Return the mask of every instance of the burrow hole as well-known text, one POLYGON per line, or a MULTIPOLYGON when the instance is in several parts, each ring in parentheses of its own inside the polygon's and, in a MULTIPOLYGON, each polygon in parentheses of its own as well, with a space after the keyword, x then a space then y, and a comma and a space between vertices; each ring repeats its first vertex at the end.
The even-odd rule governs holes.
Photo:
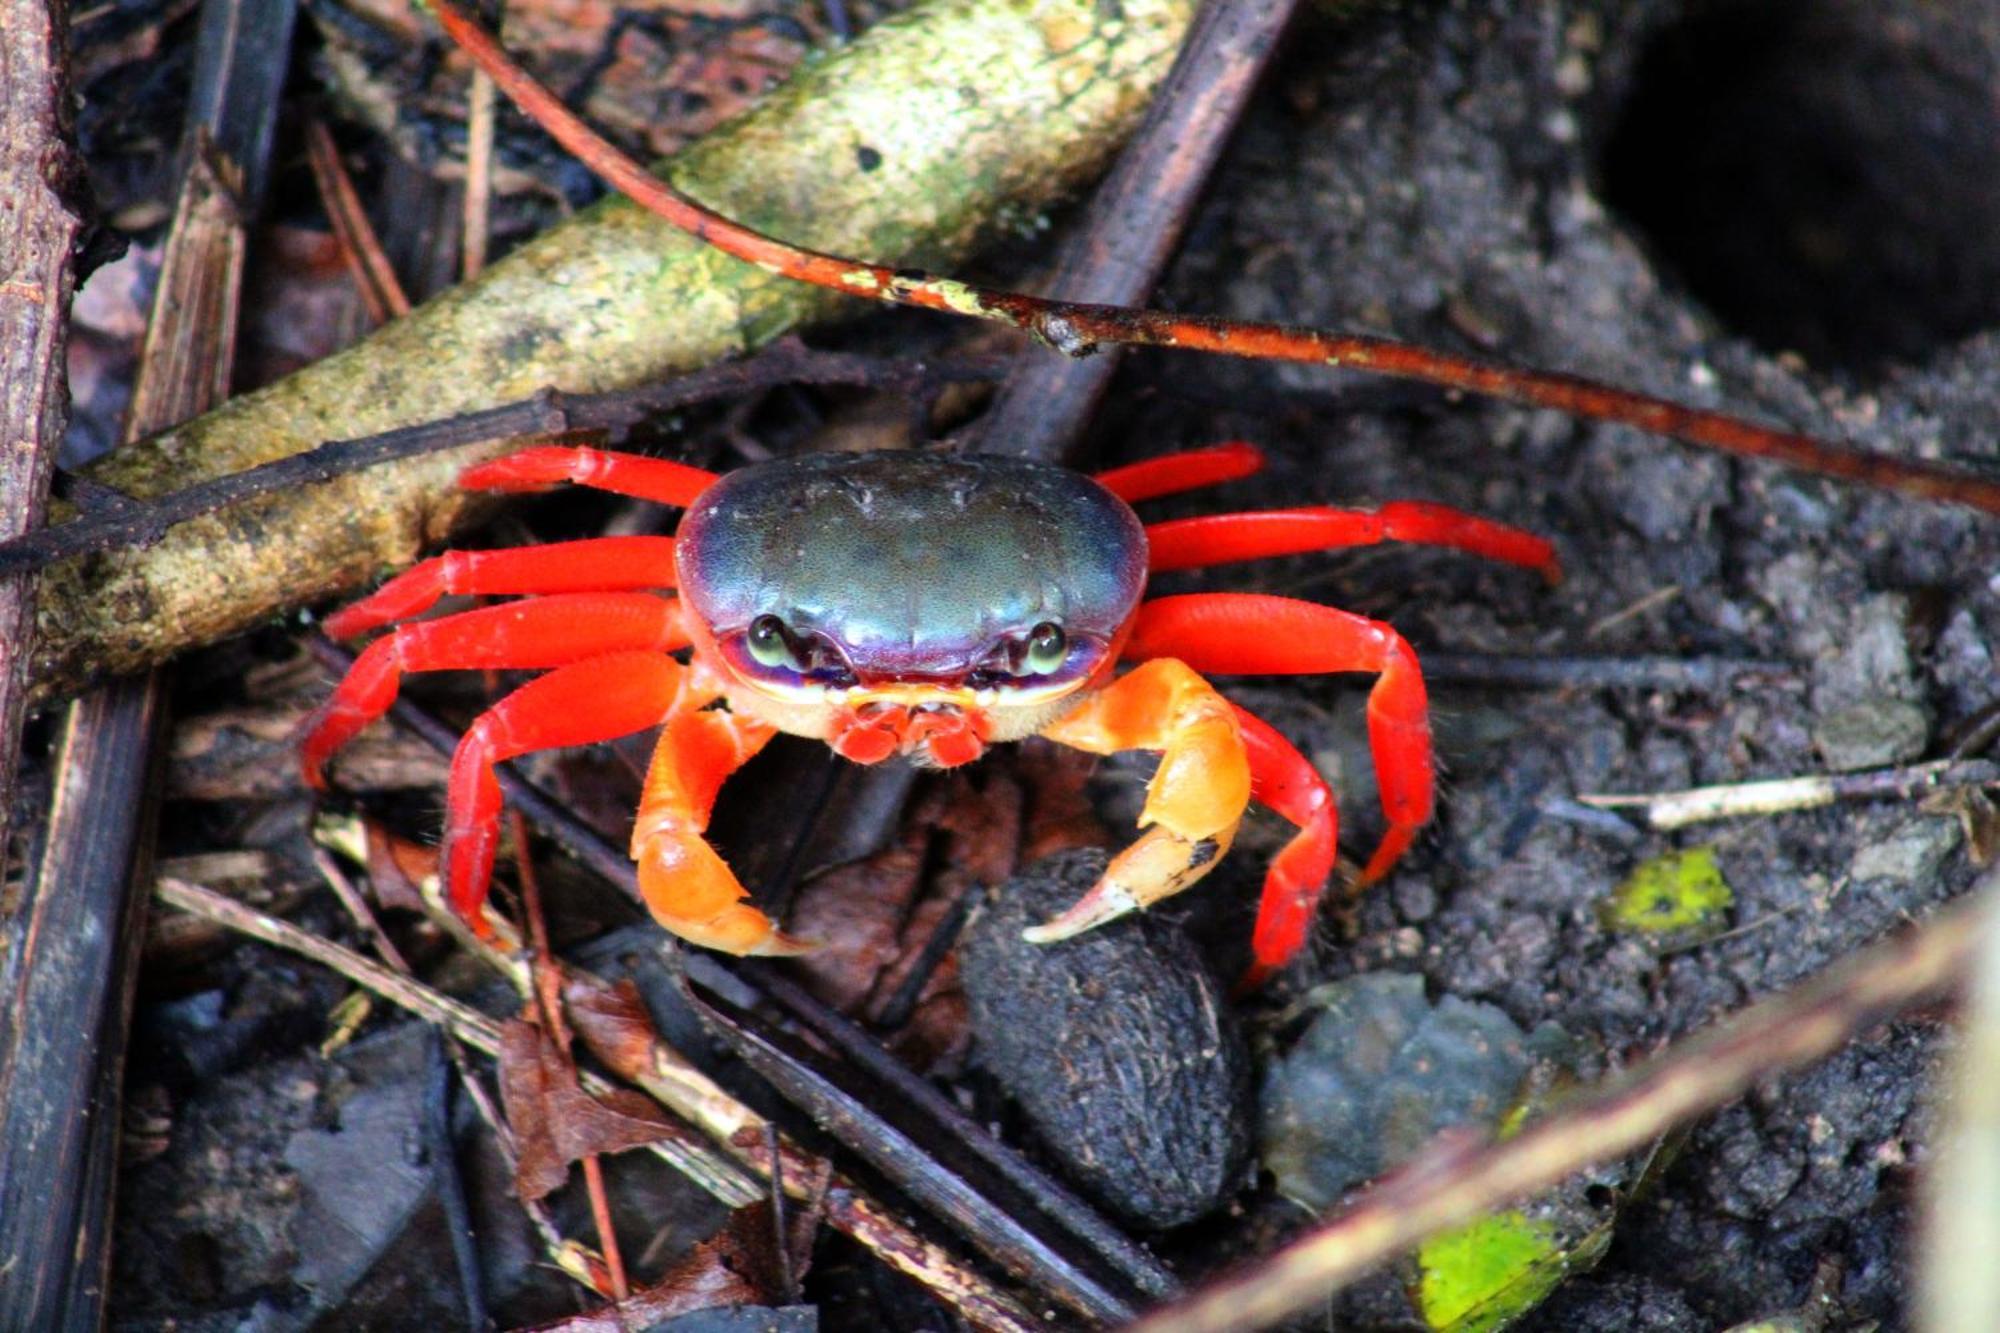
POLYGON ((1625 105, 1602 146, 1598 167, 1606 202, 1646 237, 1659 260, 1723 321, 1770 351, 1794 351, 1817 367, 1871 379, 1893 363, 1920 364, 1942 347, 2000 322, 2000 37, 2000 25, 1976 21, 1981 5, 1939 6, 1923 0, 1697 0, 1643 52, 1625 105))

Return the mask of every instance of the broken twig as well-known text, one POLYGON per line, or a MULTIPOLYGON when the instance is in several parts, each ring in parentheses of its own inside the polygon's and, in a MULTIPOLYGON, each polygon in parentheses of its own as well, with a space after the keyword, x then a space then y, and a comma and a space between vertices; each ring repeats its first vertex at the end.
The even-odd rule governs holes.
POLYGON ((305 452, 190 486, 149 501, 115 494, 68 521, 0 545, 0 574, 85 554, 145 545, 159 540, 175 525, 252 500, 322 483, 385 464, 482 442, 536 435, 617 432, 674 409, 778 385, 797 384, 864 386, 895 393, 918 393, 935 381, 982 380, 996 373, 996 363, 979 359, 934 363, 814 350, 787 338, 743 360, 721 363, 659 385, 589 395, 547 390, 528 399, 446 419, 402 427, 359 438, 327 442, 305 452))
POLYGON ((2000 874, 1987 874, 1968 901, 1948 909, 1924 925, 1834 965, 1790 991, 1763 1001, 1562 1107, 1503 1142, 1442 1147, 1376 1186, 1357 1203, 1230 1277, 1137 1323, 1131 1333, 1236 1333, 1270 1326, 1323 1300, 1328 1294, 1428 1236, 1535 1193, 1592 1164, 1641 1148, 1672 1127, 1728 1103, 1758 1082, 1825 1057, 1857 1034, 1955 982, 1976 955, 1992 925, 2000 874))
POLYGON ((2000 787, 2000 762, 1981 760, 1942 760, 1863 772, 1807 776, 1718 785, 1650 794, 1582 794, 1576 801, 1594 808, 1634 812, 1653 829, 1668 830, 1708 821, 1816 809, 1847 800, 1912 800, 1937 791, 1968 787, 2000 787))

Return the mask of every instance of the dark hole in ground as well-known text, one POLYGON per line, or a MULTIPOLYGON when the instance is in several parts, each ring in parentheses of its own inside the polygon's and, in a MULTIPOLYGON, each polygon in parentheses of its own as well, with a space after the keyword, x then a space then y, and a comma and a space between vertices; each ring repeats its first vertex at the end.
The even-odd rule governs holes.
POLYGON ((1976 5, 1958 7, 1854 0, 1699 0, 1649 45, 1634 74, 1628 98, 1600 151, 1598 165, 1605 201, 1647 237, 1659 258, 1723 321, 1770 350, 1795 350, 1817 366, 1872 377, 1891 363, 1921 363, 1938 348, 2000 321, 2000 123, 1989 100, 2000 58, 1999 26, 1976 5))

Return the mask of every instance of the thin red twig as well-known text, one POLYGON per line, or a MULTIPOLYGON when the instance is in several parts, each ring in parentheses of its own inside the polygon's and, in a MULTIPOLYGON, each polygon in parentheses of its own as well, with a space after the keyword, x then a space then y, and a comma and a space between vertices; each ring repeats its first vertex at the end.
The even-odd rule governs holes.
POLYGON ((711 211, 652 174, 593 130, 530 75, 454 0, 432 0, 443 29, 512 101, 576 156, 629 198, 703 242, 776 274, 852 295, 1010 324, 1073 356, 1089 355, 1102 343, 1173 347, 1242 357, 1368 370, 1635 427, 1746 457, 1772 461, 1921 498, 1959 504, 2000 515, 2000 483, 1962 469, 1870 453, 1570 375, 1521 369, 1376 337, 1156 311, 1050 300, 792 246, 711 211))
POLYGON ((329 220, 372 322, 379 324, 408 313, 412 307, 363 208, 331 134, 322 121, 313 120, 307 126, 308 161, 329 220))
MULTIPOLYGON (((538 879, 532 861, 526 820, 518 809, 509 809, 508 817, 530 948, 530 967, 534 992, 545 1030, 573 1079, 575 1072, 571 1058, 571 1036, 563 1011, 561 996, 562 980, 559 968, 554 965, 538 879)), ((613 1300, 624 1301, 632 1294, 615 1230, 600 1158, 593 1152, 580 1159, 586 1189, 613 1300)))

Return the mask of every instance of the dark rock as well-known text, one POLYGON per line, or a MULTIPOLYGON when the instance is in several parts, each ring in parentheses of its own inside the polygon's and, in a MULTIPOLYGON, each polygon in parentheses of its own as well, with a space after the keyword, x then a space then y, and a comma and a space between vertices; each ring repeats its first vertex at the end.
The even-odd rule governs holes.
POLYGON ((1883 698, 1861 702, 1824 717, 1813 729, 1814 742, 1830 768, 1836 771, 1854 771, 1905 762, 1923 755, 1929 743, 1930 722, 1923 708, 1900 700, 1883 698))
POLYGON ((1332 1206, 1350 1189, 1410 1159, 1442 1130, 1459 1125, 1486 1132, 1513 1106, 1531 1066, 1527 1036, 1498 1008, 1446 996, 1434 1007, 1419 976, 1402 973, 1371 973, 1321 987, 1311 997, 1320 1010, 1296 1044, 1266 1072, 1262 1097, 1262 1148, 1264 1163, 1287 1196, 1317 1211, 1332 1206))
POLYGON ((1057 945, 1033 945, 1020 938, 1023 929, 1052 917, 1084 894, 1105 868, 1101 851, 1076 851, 1044 860, 1006 884, 968 932, 960 960, 979 1062, 1005 1087, 1035 1126, 1040 1139, 1085 1192, 1119 1215, 1150 1228, 1174 1227, 1204 1215, 1242 1184, 1250 1145, 1251 1103, 1245 1046, 1212 971, 1180 930, 1162 917, 1137 914, 1057 945))

